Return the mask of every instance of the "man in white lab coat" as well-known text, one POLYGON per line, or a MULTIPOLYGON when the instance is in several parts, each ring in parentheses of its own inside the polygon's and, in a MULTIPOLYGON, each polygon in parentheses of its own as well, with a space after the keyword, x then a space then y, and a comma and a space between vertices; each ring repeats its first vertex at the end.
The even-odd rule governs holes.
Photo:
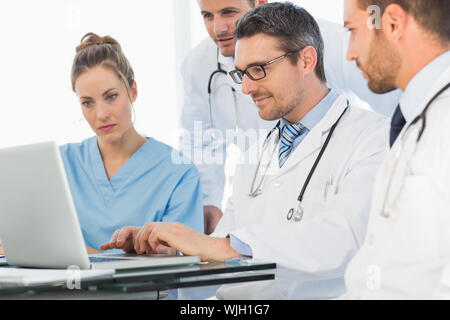
POLYGON ((199 255, 202 259, 223 261, 239 257, 251 257, 277 263, 278 269, 275 281, 234 285, 221 288, 218 294, 222 298, 244 299, 329 298, 337 297, 345 291, 343 278, 345 267, 364 239, 373 184, 377 170, 388 147, 388 121, 383 116, 352 106, 346 97, 327 87, 323 61, 323 43, 317 23, 305 10, 289 3, 272 3, 252 10, 242 17, 237 27, 236 68, 232 73, 234 81, 242 82, 242 93, 249 95, 257 106, 262 119, 280 121, 265 142, 263 138, 248 150, 237 169, 231 200, 214 233, 209 237, 180 224, 150 223, 141 228, 125 228, 108 244, 112 248, 134 248, 137 253, 155 252, 164 244, 188 255, 199 255), (303 212, 293 212, 300 206, 297 200, 302 189, 301 205, 303 212))
POLYGON ((450 4, 449 0, 410 0, 406 1, 380 0, 345 0, 345 24, 351 33, 347 59, 356 61, 368 80, 370 89, 380 94, 399 87, 404 92, 393 117, 391 127, 391 149, 382 166, 375 187, 367 235, 364 244, 350 264, 345 274, 349 298, 376 299, 405 299, 450 298, 444 294, 450 291, 450 180, 450 24, 449 16, 450 4))
MULTIPOLYGON (((200 170, 204 195, 205 230, 208 235, 213 231, 222 214, 221 207, 225 183, 224 163, 227 158, 227 147, 234 142, 242 152, 246 151, 251 143, 244 143, 245 137, 252 142, 263 136, 277 123, 261 119, 258 115, 258 110, 249 96, 243 94, 240 86, 232 81, 227 73, 234 69, 234 60, 235 42, 233 35, 236 21, 245 13, 254 7, 266 4, 268 0, 198 0, 205 26, 210 37, 202 42, 190 52, 185 60, 181 70, 184 84, 184 101, 180 115, 180 122, 184 133, 180 139, 180 147, 185 155, 190 157, 200 170), (221 72, 214 72, 220 68, 221 72)), ((367 102, 376 111, 390 117, 398 101, 399 92, 382 95, 373 94, 367 87, 364 79, 355 65, 345 60, 345 54, 348 35, 343 27, 334 23, 318 20, 319 26, 325 43, 324 66, 328 87, 333 89, 338 93, 345 93, 353 105, 361 105, 359 98, 367 102)))

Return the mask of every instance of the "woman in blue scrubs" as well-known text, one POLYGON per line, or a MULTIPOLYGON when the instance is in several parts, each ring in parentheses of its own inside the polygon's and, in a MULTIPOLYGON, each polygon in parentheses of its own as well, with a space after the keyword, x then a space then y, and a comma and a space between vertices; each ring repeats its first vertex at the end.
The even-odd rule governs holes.
POLYGON ((181 156, 169 146, 150 138, 143 137, 134 128, 132 118, 132 105, 137 97, 137 88, 133 71, 118 42, 110 37, 101 37, 90 33, 84 36, 79 46, 74 60, 71 74, 73 90, 79 98, 83 115, 96 135, 79 143, 66 144, 60 148, 75 205, 83 232, 86 245, 97 250, 100 245, 109 241, 116 230, 128 225, 141 226, 148 222, 160 221, 171 222, 178 221, 203 233, 203 218, 202 195, 199 175, 193 164, 176 164, 181 156))

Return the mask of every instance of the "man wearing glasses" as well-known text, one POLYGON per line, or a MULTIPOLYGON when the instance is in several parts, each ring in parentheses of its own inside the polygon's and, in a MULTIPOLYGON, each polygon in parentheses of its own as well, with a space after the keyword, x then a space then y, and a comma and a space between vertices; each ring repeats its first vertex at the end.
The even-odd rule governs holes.
POLYGON ((352 106, 346 97, 327 88, 323 64, 323 42, 317 23, 307 11, 289 3, 272 3, 254 9, 242 17, 236 28, 237 43, 235 61, 236 69, 230 73, 234 81, 242 85, 243 93, 251 96, 257 106, 262 119, 279 121, 269 136, 251 147, 237 169, 230 203, 213 234, 209 237, 180 224, 150 223, 139 229, 125 228, 119 241, 112 239, 113 247, 120 248, 132 243, 137 253, 156 251, 162 245, 168 245, 187 255, 199 255, 202 259, 223 261, 240 257, 247 257, 277 262, 277 280, 221 287, 218 292, 218 297, 238 299, 321 299, 337 297, 345 292, 343 276, 347 264, 364 240, 374 179, 388 145, 388 121, 382 116, 352 106))
MULTIPOLYGON (((222 215, 222 208, 225 186, 229 186, 231 182, 225 173, 225 167, 234 168, 234 163, 232 150, 247 151, 251 143, 255 143, 259 137, 264 136, 276 123, 262 120, 258 115, 258 111, 250 97, 243 94, 240 86, 234 83, 226 73, 234 69, 234 60, 235 44, 234 33, 236 21, 253 8, 267 4, 268 0, 197 0, 205 27, 209 36, 191 51, 186 58, 181 68, 184 87, 184 99, 180 114, 180 125, 183 130, 180 140, 180 146, 184 155, 189 156, 200 172, 204 196, 203 200, 205 223, 205 232, 210 235, 222 215)), ((338 92, 346 92, 351 103, 364 105, 361 100, 365 101, 378 113, 390 116, 397 105, 399 92, 377 95, 369 90, 364 79, 356 66, 345 59, 346 45, 348 38, 345 28, 335 23, 323 20, 318 20, 326 48, 324 55, 324 66, 328 86, 338 92)), ((234 175, 231 170, 227 174, 230 180, 234 175)))

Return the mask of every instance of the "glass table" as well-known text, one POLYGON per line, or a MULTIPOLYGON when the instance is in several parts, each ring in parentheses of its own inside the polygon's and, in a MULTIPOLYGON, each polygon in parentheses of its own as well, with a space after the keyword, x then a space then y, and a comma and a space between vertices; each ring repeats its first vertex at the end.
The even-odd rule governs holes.
POLYGON ((168 267, 161 267, 120 271, 94 279, 81 281, 78 289, 70 289, 65 281, 49 283, 42 285, 16 285, 0 284, 0 299, 160 299, 165 297, 169 289, 178 288, 196 287, 253 281, 274 280, 276 263, 256 261, 247 259, 234 259, 226 262, 214 262, 168 267))

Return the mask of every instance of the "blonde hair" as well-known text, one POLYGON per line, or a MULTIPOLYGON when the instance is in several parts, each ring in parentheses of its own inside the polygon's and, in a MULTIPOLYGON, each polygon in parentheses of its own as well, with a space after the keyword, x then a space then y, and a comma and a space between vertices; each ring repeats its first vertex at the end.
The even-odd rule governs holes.
POLYGON ((83 36, 80 44, 76 48, 76 55, 73 62, 71 73, 71 78, 72 90, 75 91, 75 82, 80 75, 90 69, 100 66, 108 68, 114 71, 124 83, 127 89, 127 92, 130 99, 131 87, 135 81, 133 70, 128 60, 124 54, 119 43, 113 38, 109 36, 101 37, 94 33, 90 32, 83 36))

